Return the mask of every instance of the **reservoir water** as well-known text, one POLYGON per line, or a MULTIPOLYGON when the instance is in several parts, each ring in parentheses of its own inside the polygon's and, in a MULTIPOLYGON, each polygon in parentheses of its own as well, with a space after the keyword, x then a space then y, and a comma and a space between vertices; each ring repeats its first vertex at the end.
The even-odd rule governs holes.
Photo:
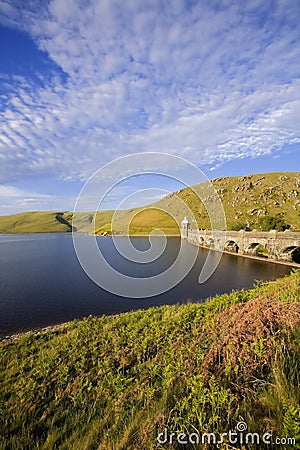
MULTIPOLYGON (((153 306, 200 301, 220 293, 229 292, 234 289, 249 288, 258 280, 272 280, 290 273, 291 267, 239 257, 235 255, 223 254, 220 264, 211 278, 203 284, 198 283, 199 274, 207 255, 207 250, 200 248, 195 264, 186 278, 170 290, 159 295, 142 299, 126 298, 110 293, 96 285, 84 272, 76 257, 71 234, 28 234, 24 235, 0 235, 0 336, 56 324, 90 315, 108 315, 153 306)), ((98 237, 97 242, 110 264, 125 274, 139 278, 164 272, 176 258, 180 245, 180 239, 175 237, 168 238, 165 252, 153 262, 144 264, 131 262, 116 252, 111 238, 98 237)), ((146 237, 134 237, 131 242, 140 250, 145 250, 150 246, 146 237)), ((85 240, 94 238, 89 236, 81 236, 85 240)), ((185 242, 186 250, 192 245, 185 242)))

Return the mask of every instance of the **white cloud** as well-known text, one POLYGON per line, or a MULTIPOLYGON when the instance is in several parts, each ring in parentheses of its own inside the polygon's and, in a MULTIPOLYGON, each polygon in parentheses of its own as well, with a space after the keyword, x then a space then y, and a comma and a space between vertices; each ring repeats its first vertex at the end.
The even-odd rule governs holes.
POLYGON ((3 197, 7 198, 7 197, 11 198, 16 197, 22 197, 24 196, 24 192, 21 190, 15 187, 7 185, 0 185, 0 198, 3 197))
POLYGON ((0 215, 17 213, 24 211, 39 211, 68 210, 72 211, 76 198, 75 196, 70 196, 62 195, 59 199, 56 195, 44 194, 40 194, 36 192, 24 189, 21 189, 11 185, 5 184, 0 184, 0 215))
POLYGON ((0 215, 5 214, 18 212, 28 208, 37 210, 41 209, 45 209, 45 206, 52 196, 44 196, 28 192, 13 186, 0 184, 0 215))
POLYGON ((243 2, 192 2, 189 8, 184 1, 135 1, 93 0, 89 2, 52 0, 47 8, 38 1, 23 2, 9 1, 1 2, 2 23, 25 30, 42 50, 67 74, 51 73, 48 77, 40 75, 41 85, 24 76, 2 76, 6 86, 4 106, 1 119, 0 152, 1 157, 0 182, 9 182, 14 179, 35 175, 48 175, 73 179, 85 179, 102 164, 126 153, 145 151, 162 151, 180 155, 198 164, 217 163, 239 157, 268 154, 286 144, 300 142, 299 117, 300 102, 299 65, 300 55, 298 18, 300 14, 300 4, 291 0, 276 2, 261 1, 243 2))

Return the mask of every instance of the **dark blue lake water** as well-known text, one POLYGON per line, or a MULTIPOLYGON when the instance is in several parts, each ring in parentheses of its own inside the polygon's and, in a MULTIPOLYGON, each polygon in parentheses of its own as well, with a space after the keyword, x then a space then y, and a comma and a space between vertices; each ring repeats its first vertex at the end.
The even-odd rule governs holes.
MULTIPOLYGON (((159 295, 142 299, 126 298, 110 293, 96 285, 86 274, 79 263, 75 253, 71 234, 29 234, 27 235, 0 235, 0 333, 2 337, 9 334, 55 324, 90 315, 114 314, 137 309, 167 304, 183 303, 191 301, 200 301, 219 293, 229 292, 234 289, 251 287, 256 280, 272 280, 289 273, 291 269, 286 266, 243 258, 233 255, 224 254, 218 268, 210 279, 202 285, 198 284, 198 277, 208 251, 200 248, 194 267, 185 279, 172 289, 159 295)), ((112 239, 104 237, 97 237, 98 243, 111 264, 130 276, 143 277, 163 272, 176 258, 180 245, 180 239, 175 237, 168 238, 166 249, 162 256, 151 263, 143 264, 132 263, 122 257, 115 251, 112 239)), ((138 237, 132 239, 133 245, 143 251, 150 246, 147 238, 138 237)), ((184 242, 185 252, 191 250, 191 245, 184 242)), ((93 237, 82 236, 82 239, 93 239, 93 237)))

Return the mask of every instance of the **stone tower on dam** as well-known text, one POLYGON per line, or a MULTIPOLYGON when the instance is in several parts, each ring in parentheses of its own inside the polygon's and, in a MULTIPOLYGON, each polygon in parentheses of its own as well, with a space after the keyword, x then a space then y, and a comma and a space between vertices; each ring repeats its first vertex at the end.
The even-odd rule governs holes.
POLYGON ((188 221, 186 217, 182 220, 181 225, 181 238, 186 239, 188 238, 188 231, 190 227, 189 221, 188 221))

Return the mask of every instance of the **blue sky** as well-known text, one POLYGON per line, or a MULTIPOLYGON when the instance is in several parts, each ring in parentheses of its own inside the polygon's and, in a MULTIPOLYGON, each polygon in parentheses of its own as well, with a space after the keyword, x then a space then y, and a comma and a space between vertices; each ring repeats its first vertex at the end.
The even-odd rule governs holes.
MULTIPOLYGON (((300 147, 300 26, 300 2, 293 0, 140 0, 90 0, 84 2, 80 0, 2 0, 0 7, 0 214, 32 210, 72 210, 77 196, 84 182, 102 165, 130 153, 160 151, 185 158, 202 169, 209 178, 268 171, 299 171, 300 147)), ((138 177, 126 184, 126 193, 143 186, 143 181, 138 177)), ((115 207, 120 198, 115 198, 106 207, 115 207)), ((149 202, 152 198, 141 198, 141 202, 149 202)), ((170 183, 169 189, 174 190, 174 183, 170 183)))

